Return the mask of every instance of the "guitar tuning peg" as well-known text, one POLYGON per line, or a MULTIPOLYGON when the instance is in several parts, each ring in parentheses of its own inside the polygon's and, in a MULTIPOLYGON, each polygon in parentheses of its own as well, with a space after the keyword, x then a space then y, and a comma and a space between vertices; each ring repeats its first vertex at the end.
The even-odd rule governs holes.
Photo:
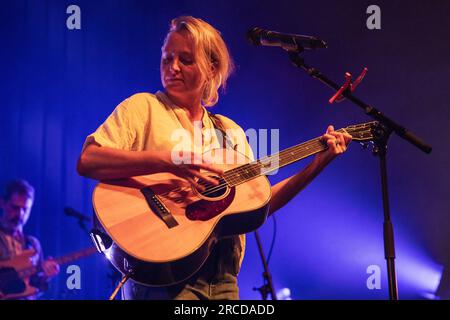
POLYGON ((361 142, 359 143, 364 150, 367 150, 368 148, 368 143, 366 142, 361 142))
POLYGON ((373 155, 376 156, 378 155, 380 151, 380 147, 376 144, 373 142, 371 142, 371 150, 373 155))
POLYGON ((371 151, 371 152, 376 154, 377 150, 377 147, 373 141, 366 141, 362 142, 359 142, 359 143, 363 149, 363 150, 367 150, 371 151))

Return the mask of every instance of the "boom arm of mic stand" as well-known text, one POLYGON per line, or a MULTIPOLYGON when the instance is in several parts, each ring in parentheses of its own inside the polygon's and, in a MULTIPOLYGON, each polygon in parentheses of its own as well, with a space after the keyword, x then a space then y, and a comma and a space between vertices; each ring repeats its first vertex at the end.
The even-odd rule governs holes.
MULTIPOLYGON (((401 126, 373 107, 365 103, 353 95, 350 90, 346 90, 341 94, 346 98, 358 106, 364 109, 365 113, 376 120, 405 140, 409 142, 424 152, 429 154, 433 148, 409 130, 401 126)), ((337 91, 340 89, 340 86, 326 77, 316 69, 305 64, 304 59, 300 56, 299 52, 293 51, 288 51, 290 59, 295 66, 304 70, 312 77, 317 79, 323 83, 337 91)))
MULTIPOLYGON (((387 142, 391 132, 394 132, 405 140, 416 146, 425 153, 430 153, 433 148, 424 142, 410 131, 399 125, 376 109, 368 105, 354 96, 350 90, 346 89, 341 95, 351 101, 358 106, 364 109, 365 113, 381 123, 375 131, 376 154, 380 160, 380 167, 384 221, 383 226, 384 240, 385 258, 387 263, 388 275, 389 297, 392 300, 398 300, 398 294, 397 281, 395 267, 395 252, 393 226, 390 217, 387 176, 386 154, 387 148, 387 142)), ((317 69, 307 66, 304 61, 299 52, 289 52, 290 59, 296 67, 301 68, 307 72, 312 77, 317 79, 338 92, 340 86, 323 75, 317 69)))

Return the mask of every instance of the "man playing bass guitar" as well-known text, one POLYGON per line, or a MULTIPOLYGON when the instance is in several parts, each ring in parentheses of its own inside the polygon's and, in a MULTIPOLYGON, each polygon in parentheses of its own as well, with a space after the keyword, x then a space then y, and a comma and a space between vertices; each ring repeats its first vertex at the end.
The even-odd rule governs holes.
POLYGON ((0 207, 3 213, 0 219, 0 265, 4 262, 18 260, 28 252, 32 253, 29 257, 32 261, 32 265, 40 266, 41 271, 29 278, 29 283, 26 283, 26 287, 31 287, 38 290, 31 290, 32 294, 28 296, 22 294, 25 288, 20 288, 23 283, 18 278, 19 288, 16 284, 13 279, 7 279, 9 271, 4 268, 0 268, 0 299, 9 298, 7 290, 11 290, 18 295, 13 295, 25 299, 36 299, 38 294, 46 290, 49 280, 59 273, 59 265, 51 259, 44 260, 41 246, 39 240, 32 236, 24 234, 23 229, 29 218, 34 200, 34 189, 26 180, 15 180, 8 183, 4 194, 0 201, 0 207))

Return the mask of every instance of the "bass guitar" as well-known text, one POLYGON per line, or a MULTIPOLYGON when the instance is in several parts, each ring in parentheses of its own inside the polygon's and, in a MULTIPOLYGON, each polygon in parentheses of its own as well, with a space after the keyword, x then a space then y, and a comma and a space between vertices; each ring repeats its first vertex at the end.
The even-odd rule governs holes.
MULTIPOLYGON (((37 273, 41 271, 41 267, 33 265, 32 258, 35 254, 35 249, 30 249, 24 251, 20 254, 13 257, 12 259, 0 261, 0 299, 19 299, 34 295, 38 293, 39 289, 33 286, 30 282, 30 278, 37 273)), ((59 265, 63 265, 92 254, 98 250, 94 247, 93 247, 67 254, 53 260, 59 265)))

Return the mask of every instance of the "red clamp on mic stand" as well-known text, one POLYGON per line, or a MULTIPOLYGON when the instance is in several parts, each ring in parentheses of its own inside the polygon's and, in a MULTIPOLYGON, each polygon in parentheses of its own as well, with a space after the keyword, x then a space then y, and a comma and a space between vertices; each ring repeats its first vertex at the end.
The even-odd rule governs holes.
POLYGON ((354 92, 359 84, 360 84, 366 74, 368 70, 365 66, 363 70, 355 82, 351 82, 352 75, 348 72, 345 73, 345 82, 343 86, 342 85, 338 91, 329 99, 329 103, 332 104, 335 102, 339 103, 340 102, 346 99, 343 97, 343 93, 346 91, 354 92))

